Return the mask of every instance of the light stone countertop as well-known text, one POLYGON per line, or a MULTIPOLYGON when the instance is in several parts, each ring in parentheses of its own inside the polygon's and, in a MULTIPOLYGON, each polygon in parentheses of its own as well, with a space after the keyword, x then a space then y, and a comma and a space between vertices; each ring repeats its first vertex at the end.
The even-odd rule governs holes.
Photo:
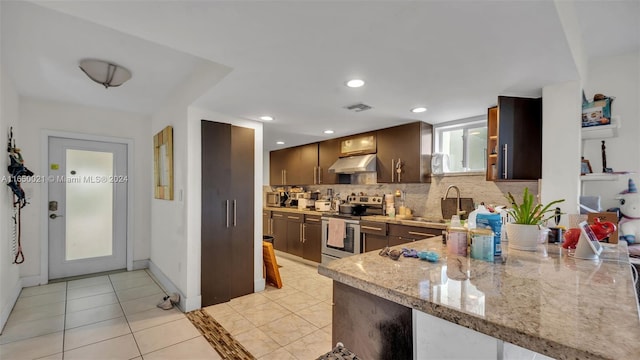
POLYGON ((606 260, 593 261, 576 259, 568 255, 566 250, 552 244, 539 245, 538 250, 534 252, 509 249, 494 263, 456 256, 448 256, 440 236, 394 247, 401 248, 408 245, 417 250, 430 250, 440 252, 440 259, 436 264, 417 259, 401 257, 398 261, 379 256, 377 251, 344 258, 319 266, 319 273, 337 281, 380 297, 557 359, 640 359, 640 325, 637 301, 625 243, 615 247, 608 247, 601 257, 606 260))
MULTIPOLYGON (((379 215, 374 215, 370 216, 362 216, 360 220, 372 221, 405 225, 428 228, 442 229, 446 229, 447 225, 445 223, 424 221, 410 220, 395 218, 379 215)), ((286 207, 263 207, 263 210, 293 213, 311 215, 329 215, 332 213, 312 210, 300 210, 296 208, 286 207)))

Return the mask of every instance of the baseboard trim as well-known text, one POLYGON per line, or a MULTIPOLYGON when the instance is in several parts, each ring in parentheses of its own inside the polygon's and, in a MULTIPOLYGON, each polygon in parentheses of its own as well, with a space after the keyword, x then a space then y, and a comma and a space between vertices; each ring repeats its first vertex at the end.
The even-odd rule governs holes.
POLYGON ((151 273, 156 279, 168 294, 175 293, 173 292, 180 294, 180 301, 178 307, 181 311, 186 312, 200 308, 200 300, 198 296, 198 306, 192 309, 191 304, 195 302, 193 299, 187 299, 184 295, 172 281, 162 272, 158 266, 154 264, 152 260, 148 260, 148 268, 151 273))
POLYGON ((266 282, 264 278, 259 278, 261 279, 255 279, 254 282, 254 293, 260 292, 265 290, 266 284, 266 282))
POLYGON ((137 270, 145 269, 149 268, 149 259, 145 259, 143 260, 135 260, 134 259, 132 268, 134 271, 137 270))
POLYGON ((36 286, 41 285, 45 285, 49 282, 44 282, 42 281, 42 277, 39 275, 35 276, 24 277, 20 279, 22 288, 36 286))
POLYGON ((8 298, 9 299, 8 303, 4 306, 0 315, 0 334, 1 334, 8 319, 15 304, 16 303, 22 289, 22 285, 19 279, 12 288, 8 291, 10 294, 8 298))

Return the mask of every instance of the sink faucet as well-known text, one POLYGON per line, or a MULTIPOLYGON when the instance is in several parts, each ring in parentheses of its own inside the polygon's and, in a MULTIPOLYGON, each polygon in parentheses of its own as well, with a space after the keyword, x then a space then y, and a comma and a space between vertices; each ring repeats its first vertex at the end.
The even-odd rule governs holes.
POLYGON ((456 214, 459 215, 465 214, 467 212, 462 210, 461 205, 460 195, 460 191, 458 187, 454 185, 451 185, 447 188, 444 199, 448 198, 449 191, 453 188, 456 192, 457 199, 456 204, 456 214))

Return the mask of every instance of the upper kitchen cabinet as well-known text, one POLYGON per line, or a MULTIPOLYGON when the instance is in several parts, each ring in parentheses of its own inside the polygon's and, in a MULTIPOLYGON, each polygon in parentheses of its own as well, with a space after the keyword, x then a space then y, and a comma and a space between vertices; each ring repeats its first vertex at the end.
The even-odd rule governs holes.
POLYGON ((314 184, 319 176, 318 171, 318 143, 315 143, 272 151, 270 153, 270 185, 303 185, 314 184))
POLYGON ((380 130, 376 132, 377 142, 377 183, 415 183, 430 182, 431 176, 430 168, 432 144, 432 125, 422 122, 416 122, 380 130))
POLYGON ((487 167, 486 178, 493 181, 506 180, 536 180, 541 178, 542 158, 542 99, 525 98, 501 96, 498 99, 498 105, 488 109, 487 154, 487 167))
POLYGON ((341 143, 341 139, 331 139, 319 143, 318 173, 315 184, 339 184, 339 174, 328 171, 329 167, 339 158, 341 151, 340 147, 341 143))

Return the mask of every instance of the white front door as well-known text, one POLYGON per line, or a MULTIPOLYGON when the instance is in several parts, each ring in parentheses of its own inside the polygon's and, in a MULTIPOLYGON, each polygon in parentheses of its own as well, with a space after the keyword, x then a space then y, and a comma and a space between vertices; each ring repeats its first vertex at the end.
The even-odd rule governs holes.
POLYGON ((49 159, 48 198, 49 279, 60 278, 126 268, 127 230, 127 144, 54 137, 49 137, 49 159))

